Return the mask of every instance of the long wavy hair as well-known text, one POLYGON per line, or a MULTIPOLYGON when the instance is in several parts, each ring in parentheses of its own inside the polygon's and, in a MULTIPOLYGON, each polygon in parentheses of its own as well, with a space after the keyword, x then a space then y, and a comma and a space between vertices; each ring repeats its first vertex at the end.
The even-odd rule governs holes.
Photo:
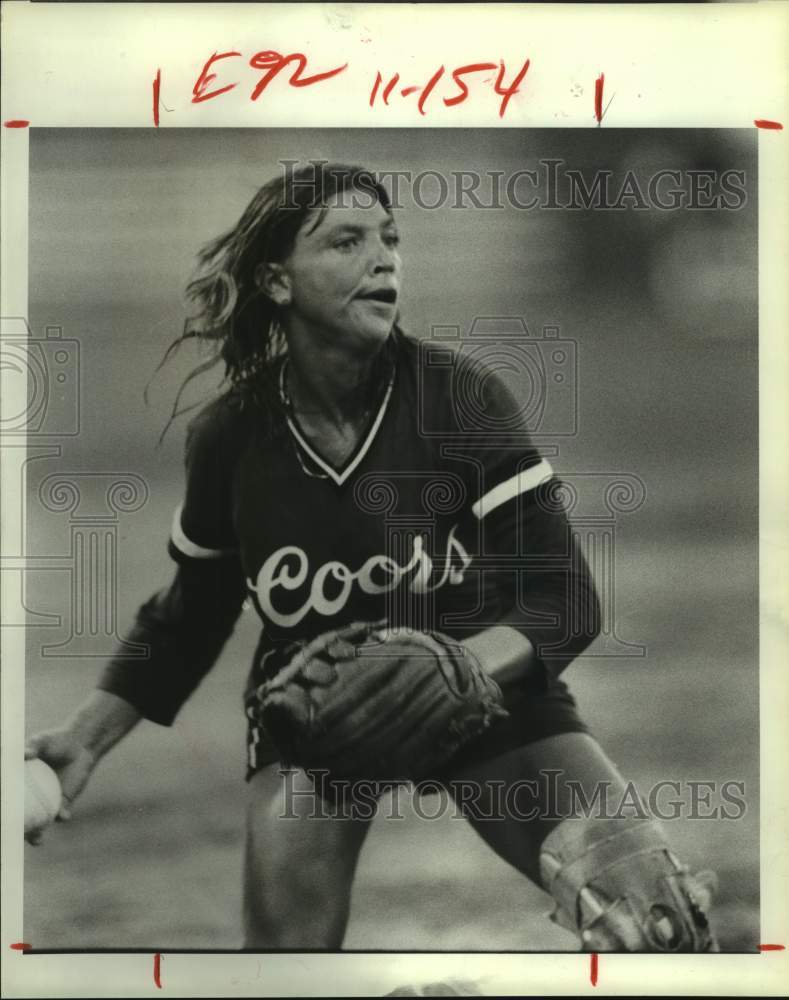
POLYGON ((171 343, 158 367, 157 373, 183 343, 192 339, 212 347, 210 358, 196 367, 180 385, 163 437, 175 417, 195 407, 178 408, 186 386, 196 377, 218 364, 224 363, 224 380, 242 405, 254 405, 271 415, 279 397, 275 380, 276 362, 288 351, 280 309, 260 287, 255 274, 263 263, 280 263, 287 258, 302 227, 311 221, 311 230, 317 227, 332 204, 349 189, 365 196, 364 205, 379 203, 388 212, 392 212, 388 192, 365 167, 313 160, 305 166, 286 168, 259 189, 234 227, 205 245, 197 254, 197 268, 185 291, 191 310, 181 334, 171 343))

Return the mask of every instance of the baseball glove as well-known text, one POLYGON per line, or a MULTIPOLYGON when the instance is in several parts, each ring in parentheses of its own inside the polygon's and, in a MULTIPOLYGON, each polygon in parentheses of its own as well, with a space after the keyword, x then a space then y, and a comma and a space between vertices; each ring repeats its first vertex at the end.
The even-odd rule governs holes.
POLYGON ((717 879, 710 871, 692 875, 670 850, 659 825, 651 819, 587 817, 566 819, 550 832, 540 848, 540 867, 543 884, 558 904, 551 918, 558 924, 577 933, 586 951, 661 952, 717 952, 719 948, 707 915, 717 879))
POLYGON ((258 688, 259 719, 287 765, 327 772, 332 779, 388 782, 417 781, 448 761, 463 744, 486 729, 496 717, 506 716, 500 688, 463 647, 441 633, 393 632, 368 623, 358 623, 324 634, 305 645, 279 673, 258 688))

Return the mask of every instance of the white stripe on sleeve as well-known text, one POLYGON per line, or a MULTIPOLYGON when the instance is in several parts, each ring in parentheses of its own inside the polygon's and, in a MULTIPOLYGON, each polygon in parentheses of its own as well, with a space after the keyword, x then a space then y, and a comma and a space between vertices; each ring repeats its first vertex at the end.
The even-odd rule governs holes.
POLYGON ((498 507, 517 496, 535 488, 547 480, 554 474, 551 465, 546 459, 542 459, 538 464, 527 469, 519 472, 514 476, 498 485, 489 491, 473 504, 472 511, 476 517, 480 520, 489 514, 498 507))
POLYGON ((181 523, 182 504, 175 509, 171 531, 171 541, 180 552, 189 557, 199 559, 215 559, 224 557, 232 553, 234 549, 213 549, 200 546, 194 543, 184 534, 181 523))

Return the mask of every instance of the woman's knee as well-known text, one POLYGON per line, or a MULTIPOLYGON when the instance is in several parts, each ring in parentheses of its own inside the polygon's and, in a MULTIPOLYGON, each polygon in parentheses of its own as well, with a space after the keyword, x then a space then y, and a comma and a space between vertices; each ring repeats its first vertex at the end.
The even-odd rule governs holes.
POLYGON ((629 785, 593 738, 577 732, 535 743, 493 761, 475 766, 472 777, 479 782, 504 781, 505 788, 514 789, 521 780, 533 784, 533 813, 528 818, 505 805, 493 823, 468 814, 475 828, 499 855, 548 891, 557 902, 556 922, 577 933, 588 950, 657 951, 712 951, 718 948, 706 914, 711 902, 713 880, 705 873, 694 876, 676 859, 659 826, 647 815, 631 816, 633 804, 608 816, 609 808, 628 801, 629 785))
POLYGON ((624 779, 593 738, 584 733, 567 733, 554 736, 516 749, 493 759, 467 766, 453 775, 448 784, 456 802, 477 832, 499 856, 541 886, 539 856, 542 843, 563 819, 574 812, 580 801, 593 800, 597 791, 604 787, 615 793, 625 787, 624 779))
POLYGON ((345 884, 335 880, 330 884, 315 878, 315 872, 297 865, 294 870, 280 871, 272 881, 264 882, 247 872, 244 896, 245 947, 290 948, 340 948, 348 920, 352 878, 345 884))
MULTIPOLYGON (((311 803, 306 793, 290 801, 281 776, 269 769, 252 780, 248 808, 244 895, 247 946, 286 947, 340 947, 347 921, 353 878, 368 822, 346 818, 330 803, 311 803)), ((291 779, 291 790, 307 793, 310 783, 302 771, 291 779)))

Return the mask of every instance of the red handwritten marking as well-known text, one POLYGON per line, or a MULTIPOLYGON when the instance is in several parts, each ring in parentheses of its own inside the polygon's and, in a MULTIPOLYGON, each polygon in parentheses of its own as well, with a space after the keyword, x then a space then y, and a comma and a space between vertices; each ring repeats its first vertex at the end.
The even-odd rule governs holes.
POLYGON ((418 102, 418 110, 421 115, 425 115, 424 106, 428 97, 437 84, 439 80, 443 75, 445 71, 443 64, 429 80, 422 93, 418 102))
POLYGON ((158 67, 153 83, 153 119, 155 127, 159 127, 159 101, 161 81, 161 69, 158 67))
POLYGON ((385 104, 388 104, 388 100, 390 95, 396 84, 399 80, 399 73, 395 73, 385 88, 383 92, 383 100, 385 104))
MULTIPOLYGON (((385 105, 388 105, 390 95, 400 78, 399 73, 395 73, 389 81, 383 91, 382 98, 385 105)), ((383 80, 379 70, 376 77, 371 93, 369 102, 371 107, 374 106, 375 99, 380 85, 383 80)), ((419 89, 415 87, 411 90, 419 89)))
POLYGON ((207 88, 216 78, 216 74, 208 72, 214 62, 231 57, 240 57, 241 53, 234 51, 212 54, 206 62, 194 86, 192 103, 199 103, 214 98, 235 88, 237 83, 230 84, 213 91, 206 93, 207 88))
POLYGON ((766 951, 780 951, 785 950, 785 945, 779 944, 759 944, 759 950, 763 952, 766 951))
POLYGON ((592 986, 596 986, 598 979, 598 962, 599 958, 598 954, 593 952, 590 957, 590 978, 592 986))
POLYGON ((466 65, 455 69, 452 73, 452 77, 459 89, 459 93, 453 97, 444 99, 445 106, 453 106, 463 102, 469 96, 469 88, 461 78, 465 74, 477 72, 496 68, 496 63, 477 63, 466 65))
POLYGON ((779 122, 765 119, 754 119, 754 125, 758 128, 777 130, 783 130, 783 124, 779 122))
POLYGON ((32 945, 26 942, 19 942, 10 944, 10 948, 13 950, 22 951, 26 951, 31 949, 32 945))
POLYGON ((161 989, 161 980, 160 976, 161 968, 161 957, 160 953, 155 953, 154 957, 153 972, 153 976, 156 987, 161 989))
MULTIPOLYGON (((509 85, 505 84, 506 67, 504 61, 466 64, 450 71, 456 90, 442 99, 445 106, 450 107, 463 103, 470 95, 470 83, 463 78, 473 73, 488 72, 498 67, 498 74, 493 85, 494 92, 502 98, 499 110, 499 116, 504 117, 510 99, 519 92, 520 85, 529 69, 531 61, 527 59, 517 74, 509 85)), ((420 93, 418 104, 419 113, 424 116, 428 99, 447 71, 442 64, 434 73, 423 88, 415 85, 404 86, 399 91, 400 96, 407 97, 416 93, 420 93)), ((376 75, 369 98, 369 103, 372 108, 380 95, 384 104, 389 105, 389 97, 400 79, 400 75, 396 73, 389 80, 380 93, 384 80, 379 70, 376 75)), ((492 78, 489 76, 481 82, 490 83, 492 78)))
POLYGON ((339 74, 347 68, 347 63, 333 69, 307 77, 302 78, 302 74, 307 64, 307 57, 301 53, 293 53, 285 57, 272 49, 255 54, 250 61, 250 67, 257 69, 263 69, 267 70, 255 88, 250 99, 255 101, 275 76, 290 63, 295 60, 299 63, 291 75, 289 82, 292 87, 306 87, 339 74))
POLYGON ((500 63, 500 69, 494 87, 495 92, 499 95, 503 97, 499 112, 499 117, 503 117, 510 99, 514 95, 519 92, 519 86, 526 74, 530 66, 530 60, 527 59, 522 68, 509 87, 502 87, 503 80, 505 72, 505 66, 503 60, 500 63))
POLYGON ((369 102, 369 106, 373 108, 376 95, 382 80, 381 76, 380 71, 378 71, 376 77, 373 87, 370 94, 369 102))
POLYGON ((598 125, 601 123, 603 114, 602 107, 604 80, 604 75, 602 72, 599 77, 595 80, 594 111, 598 125))
POLYGON ((4 127, 9 128, 27 128, 30 124, 29 120, 20 120, 12 119, 4 122, 4 127))

